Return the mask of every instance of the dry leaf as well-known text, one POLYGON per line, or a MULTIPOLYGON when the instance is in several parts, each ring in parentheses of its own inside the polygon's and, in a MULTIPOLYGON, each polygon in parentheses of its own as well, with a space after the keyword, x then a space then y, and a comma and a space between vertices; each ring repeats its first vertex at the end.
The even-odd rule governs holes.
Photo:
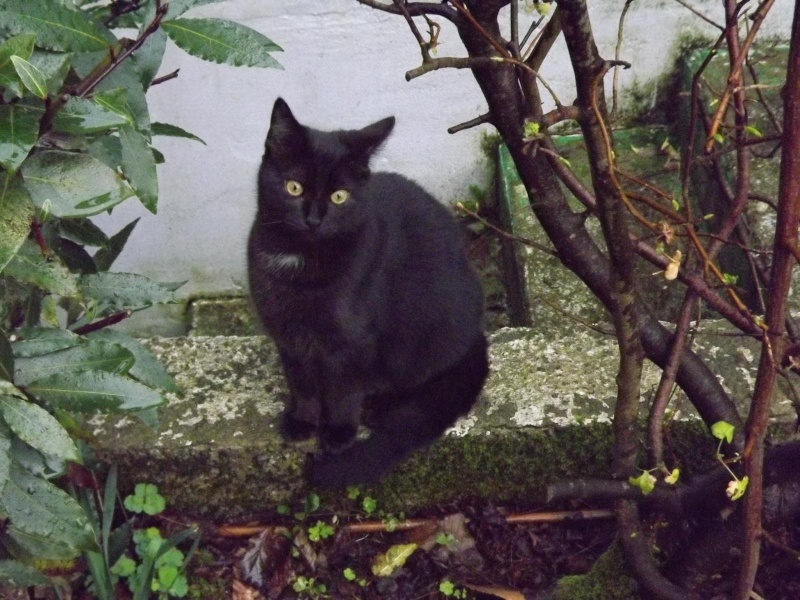
POLYGON ((288 531, 285 527, 269 527, 256 537, 250 539, 248 548, 238 564, 242 580, 261 589, 272 578, 274 573, 282 571, 283 567, 289 559, 292 542, 286 535, 288 531))
POLYGON ((682 257, 682 253, 680 250, 676 250, 672 257, 669 257, 670 262, 665 269, 664 274, 665 279, 671 281, 676 279, 678 275, 680 267, 682 257))
POLYGON ((263 595, 259 593, 256 589, 250 587, 238 580, 233 580, 232 589, 231 600, 266 600, 263 595))

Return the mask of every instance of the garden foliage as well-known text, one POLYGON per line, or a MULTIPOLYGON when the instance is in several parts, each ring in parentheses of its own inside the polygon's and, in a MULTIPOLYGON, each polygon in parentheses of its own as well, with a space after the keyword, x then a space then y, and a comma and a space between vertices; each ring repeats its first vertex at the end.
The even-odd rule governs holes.
POLYGON ((188 53, 208 61, 239 66, 280 67, 271 54, 281 49, 257 31, 226 20, 185 17, 186 11, 216 0, 122 0, 95 2, 79 0, 0 0, 0 522, 5 530, 0 543, 0 578, 27 586, 47 580, 30 566, 33 559, 69 560, 84 552, 97 552, 100 535, 84 507, 52 482, 66 474, 69 463, 82 463, 87 455, 84 440, 91 439, 84 422, 93 413, 132 413, 155 427, 156 410, 167 392, 178 392, 167 372, 139 341, 106 327, 152 304, 171 302, 178 283, 158 283, 140 275, 109 271, 135 226, 136 220, 111 236, 93 224, 91 217, 136 199, 155 214, 158 204, 157 165, 165 159, 152 144, 158 135, 200 139, 172 124, 151 122, 146 97, 149 87, 173 79, 175 74, 157 77, 168 39, 188 53))

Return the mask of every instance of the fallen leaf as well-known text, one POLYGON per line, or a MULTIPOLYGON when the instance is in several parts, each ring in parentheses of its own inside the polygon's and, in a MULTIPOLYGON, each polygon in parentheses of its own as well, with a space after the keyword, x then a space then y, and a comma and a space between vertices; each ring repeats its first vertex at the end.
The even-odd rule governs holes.
POLYGON ((380 577, 386 577, 390 575, 397 569, 404 565, 409 556, 415 552, 418 546, 413 544, 400 544, 393 546, 385 553, 377 556, 372 566, 372 571, 375 576, 380 577))

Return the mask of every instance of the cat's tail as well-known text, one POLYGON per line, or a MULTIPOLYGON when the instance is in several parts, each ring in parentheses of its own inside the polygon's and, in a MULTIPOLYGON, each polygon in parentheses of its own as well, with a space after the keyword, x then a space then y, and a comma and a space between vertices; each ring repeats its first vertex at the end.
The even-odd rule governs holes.
POLYGON ((375 410, 371 436, 336 454, 323 453, 312 458, 308 466, 308 476, 312 485, 323 487, 339 487, 376 482, 396 465, 407 458, 416 450, 432 443, 461 416, 470 410, 479 396, 488 372, 487 342, 482 334, 457 364, 415 388, 381 398, 375 410))

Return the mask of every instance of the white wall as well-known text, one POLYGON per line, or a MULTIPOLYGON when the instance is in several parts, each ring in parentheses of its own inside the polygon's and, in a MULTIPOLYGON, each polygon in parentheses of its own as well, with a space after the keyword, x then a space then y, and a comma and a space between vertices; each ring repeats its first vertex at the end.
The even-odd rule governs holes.
MULTIPOLYGON (((168 159, 159 168, 160 194, 158 215, 153 216, 133 201, 98 222, 111 232, 138 216, 143 217, 114 269, 141 273, 162 281, 188 280, 180 295, 241 290, 245 287, 245 244, 255 205, 255 179, 272 104, 278 94, 286 99, 301 122, 324 129, 361 127, 392 113, 398 118, 394 133, 373 166, 379 170, 395 170, 415 179, 445 202, 466 197, 468 185, 487 186, 486 162, 480 151, 480 128, 449 136, 445 129, 485 112, 485 102, 469 71, 440 70, 406 83, 404 73, 420 63, 419 49, 403 19, 361 6, 354 0, 232 0, 192 10, 187 16, 212 16, 241 22, 267 35, 285 50, 275 55, 286 70, 236 68, 202 62, 169 45, 161 74, 180 68, 179 79, 154 87, 149 96, 152 120, 174 123, 202 137, 208 145, 169 138, 156 138, 156 145, 168 159)), ((633 69, 622 72, 622 85, 647 81, 673 66, 675 44, 682 33, 715 31, 677 3, 666 0, 637 0, 628 13, 622 58, 633 63, 633 69)), ((613 58, 621 0, 592 0, 589 7, 600 52, 607 58, 613 58)), ((541 71, 566 104, 575 97, 564 41, 558 41, 541 71)), ((778 0, 764 26, 768 32, 788 38, 793 2, 778 0)), ((439 56, 461 56, 465 53, 453 29, 443 29, 439 56)), ((721 3, 717 0, 689 0, 704 13, 721 21, 721 3)))

